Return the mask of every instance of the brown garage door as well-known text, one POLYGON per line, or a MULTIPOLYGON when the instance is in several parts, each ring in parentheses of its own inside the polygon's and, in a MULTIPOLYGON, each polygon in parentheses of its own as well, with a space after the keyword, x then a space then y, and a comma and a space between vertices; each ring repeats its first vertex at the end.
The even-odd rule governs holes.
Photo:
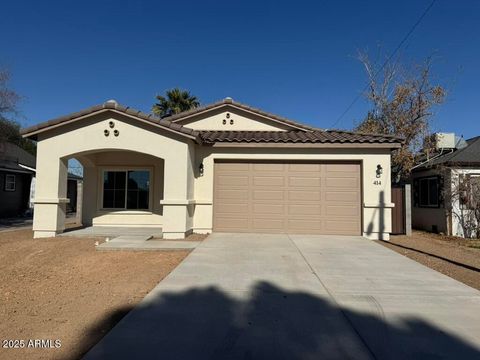
POLYGON ((215 162, 213 231, 229 232, 302 233, 356 235, 360 235, 361 221, 360 163, 318 163, 296 162, 215 162))

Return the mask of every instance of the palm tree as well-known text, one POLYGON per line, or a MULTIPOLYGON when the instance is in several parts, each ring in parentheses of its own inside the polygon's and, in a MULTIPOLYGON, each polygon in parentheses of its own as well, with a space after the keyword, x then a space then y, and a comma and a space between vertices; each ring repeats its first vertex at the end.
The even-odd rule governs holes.
POLYGON ((166 96, 157 95, 156 98, 159 101, 153 105, 152 110, 153 113, 158 115, 163 118, 175 114, 192 109, 197 108, 200 104, 196 96, 191 95, 190 92, 182 90, 178 88, 174 88, 166 91, 166 96))

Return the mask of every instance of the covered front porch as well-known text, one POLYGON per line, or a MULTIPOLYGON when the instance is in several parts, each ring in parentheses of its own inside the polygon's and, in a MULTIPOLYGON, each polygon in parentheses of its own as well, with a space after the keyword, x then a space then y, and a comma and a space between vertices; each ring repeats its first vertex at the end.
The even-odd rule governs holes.
POLYGON ((125 115, 103 112, 81 121, 67 124, 38 135, 37 164, 37 183, 33 227, 35 238, 55 236, 65 231, 66 204, 70 201, 67 197, 67 180, 68 160, 74 158, 83 165, 83 194, 81 204, 81 225, 95 229, 113 227, 149 229, 156 235, 160 235, 167 239, 176 239, 183 238, 192 231, 194 207, 193 203, 194 161, 193 145, 190 139, 173 132, 134 120, 125 115))

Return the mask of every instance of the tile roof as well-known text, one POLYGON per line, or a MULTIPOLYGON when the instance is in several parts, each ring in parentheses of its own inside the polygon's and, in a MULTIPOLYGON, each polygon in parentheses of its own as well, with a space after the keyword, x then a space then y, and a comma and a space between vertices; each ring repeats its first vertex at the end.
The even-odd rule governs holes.
POLYGON ((317 130, 315 131, 222 131, 200 131, 200 136, 204 143, 212 144, 213 143, 311 143, 309 144, 318 143, 361 144, 399 144, 403 140, 396 137, 385 135, 366 134, 337 130, 317 130))
POLYGON ((126 106, 121 105, 114 101, 110 101, 64 116, 20 130, 23 136, 35 139, 38 133, 63 124, 78 120, 83 117, 110 110, 129 115, 165 128, 190 138, 199 144, 228 143, 303 143, 307 144, 322 143, 353 144, 392 144, 392 147, 397 147, 403 140, 393 136, 385 135, 358 133, 340 130, 322 130, 304 125, 234 102, 230 99, 226 99, 221 102, 199 108, 163 119, 155 115, 142 112, 126 106), (174 122, 183 119, 187 116, 211 109, 223 105, 235 106, 273 118, 283 123, 301 129, 288 131, 204 131, 194 130, 174 122))

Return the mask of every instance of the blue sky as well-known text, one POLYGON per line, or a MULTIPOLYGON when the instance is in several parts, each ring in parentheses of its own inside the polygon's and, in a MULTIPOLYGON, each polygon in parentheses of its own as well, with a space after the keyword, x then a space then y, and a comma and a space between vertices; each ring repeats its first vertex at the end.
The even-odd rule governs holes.
MULTIPOLYGON (((355 58, 358 49, 376 50, 379 43, 388 53, 394 49, 432 0, 384 1, 215 1, 211 0, 157 1, 98 0, 94 1, 15 1, 3 2, 2 7, 0 63, 10 69, 13 78, 12 85, 25 99, 20 105, 23 114, 22 125, 28 125, 79 110, 112 98, 123 104, 146 111, 150 110, 155 95, 176 86, 192 91, 205 104, 230 96, 236 100, 281 115, 328 129, 365 86, 365 76, 361 65, 355 58)), ((480 134, 478 105, 480 101, 480 1, 472 0, 454 1, 438 0, 401 50, 405 60, 419 61, 435 53, 434 79, 447 87, 449 93, 445 104, 435 109, 433 121, 434 130, 455 132, 468 138, 480 134)), ((361 99, 336 126, 349 129, 365 115, 368 105, 361 99)))

